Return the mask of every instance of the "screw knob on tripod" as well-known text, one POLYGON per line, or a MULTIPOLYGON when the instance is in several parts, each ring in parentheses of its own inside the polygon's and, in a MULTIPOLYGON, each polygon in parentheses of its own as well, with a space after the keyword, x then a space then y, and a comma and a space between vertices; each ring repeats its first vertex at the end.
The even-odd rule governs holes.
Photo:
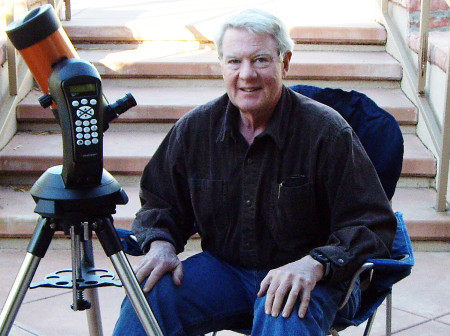
POLYGON ((38 100, 40 104, 44 109, 50 107, 52 105, 53 101, 52 95, 46 94, 42 96, 38 99, 38 100))
POLYGON ((72 303, 71 305, 71 309, 75 311, 81 311, 86 310, 91 308, 91 303, 85 299, 84 298, 83 294, 81 291, 77 291, 77 296, 76 303, 72 303))

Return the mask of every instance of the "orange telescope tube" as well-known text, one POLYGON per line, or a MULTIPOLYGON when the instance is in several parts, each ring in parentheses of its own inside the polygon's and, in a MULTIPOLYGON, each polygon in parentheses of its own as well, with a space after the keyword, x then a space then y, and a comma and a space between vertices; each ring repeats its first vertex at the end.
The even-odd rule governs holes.
POLYGON ((49 92, 48 80, 52 71, 52 66, 63 59, 70 58, 79 58, 79 57, 63 28, 51 5, 44 5, 29 12, 23 19, 14 22, 7 26, 6 32, 12 43, 22 56, 42 91, 48 95, 49 92))

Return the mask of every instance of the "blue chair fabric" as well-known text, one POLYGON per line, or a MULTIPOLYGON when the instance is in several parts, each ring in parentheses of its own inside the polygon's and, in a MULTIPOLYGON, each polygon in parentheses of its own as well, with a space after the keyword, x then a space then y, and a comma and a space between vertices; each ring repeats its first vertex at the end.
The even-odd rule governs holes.
POLYGON ((364 94, 356 91, 346 91, 336 88, 320 88, 315 86, 298 84, 290 87, 294 91, 320 102, 334 109, 341 114, 353 129, 357 135, 371 160, 376 170, 389 201, 393 197, 398 179, 399 179, 402 167, 404 148, 402 132, 395 118, 389 113, 377 105, 374 101, 364 94))
POLYGON ((123 246, 123 248, 124 252, 130 255, 137 256, 143 255, 143 252, 134 236, 134 233, 130 230, 128 230, 120 228, 116 228, 116 232, 117 232, 123 246))
POLYGON ((390 259, 368 259, 367 262, 373 263, 373 276, 368 288, 362 292, 361 302, 361 306, 356 315, 351 321, 341 317, 338 312, 338 314, 334 323, 338 329, 344 329, 350 326, 358 326, 372 316, 385 299, 392 291, 393 285, 409 275, 414 265, 414 258, 412 245, 402 213, 396 211, 397 225, 397 232, 394 241, 390 259))

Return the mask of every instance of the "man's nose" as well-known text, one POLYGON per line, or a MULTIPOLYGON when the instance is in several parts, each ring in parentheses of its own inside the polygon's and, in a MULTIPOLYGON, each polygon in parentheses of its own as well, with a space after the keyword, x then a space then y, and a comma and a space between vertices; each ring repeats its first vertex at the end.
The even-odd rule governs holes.
POLYGON ((256 77, 256 71, 251 61, 246 60, 241 63, 241 64, 239 76, 242 79, 247 80, 245 79, 250 79, 256 77))

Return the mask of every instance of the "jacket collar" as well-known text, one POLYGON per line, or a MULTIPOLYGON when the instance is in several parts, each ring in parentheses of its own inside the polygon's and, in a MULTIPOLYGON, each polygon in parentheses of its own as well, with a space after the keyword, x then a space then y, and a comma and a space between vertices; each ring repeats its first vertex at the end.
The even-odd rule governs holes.
MULTIPOLYGON (((282 94, 278 103, 276 106, 268 125, 264 131, 256 137, 270 136, 281 150, 283 148, 287 138, 288 133, 287 133, 292 102, 292 98, 289 89, 283 86, 282 90, 282 94)), ((239 118, 239 111, 236 106, 235 107, 228 98, 228 101, 223 120, 217 139, 217 142, 223 142, 227 136, 228 136, 236 142, 239 135, 239 130, 238 126, 239 118)))

